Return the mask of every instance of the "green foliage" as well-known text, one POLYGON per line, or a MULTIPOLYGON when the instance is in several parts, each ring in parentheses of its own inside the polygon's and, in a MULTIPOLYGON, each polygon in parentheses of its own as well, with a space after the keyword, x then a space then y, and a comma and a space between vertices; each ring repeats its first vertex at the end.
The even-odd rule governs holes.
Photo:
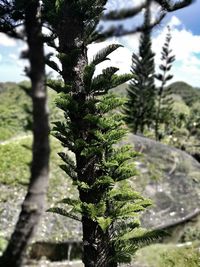
MULTIPOLYGON (((79 192, 79 202, 65 198, 53 208, 50 211, 69 217, 79 214, 83 225, 83 234, 84 254, 84 261, 85 265, 95 266, 96 260, 107 266, 107 257, 112 259, 115 267, 117 263, 117 249, 115 239, 117 231, 111 232, 116 226, 119 230, 118 224, 133 222, 128 229, 141 228, 136 221, 140 212, 145 210, 151 204, 149 200, 144 199, 136 192, 130 192, 129 187, 123 185, 127 179, 136 175, 134 160, 138 155, 129 147, 120 147, 119 143, 127 132, 121 112, 122 105, 124 101, 109 91, 132 78, 136 78, 144 68, 144 75, 150 77, 145 89, 149 89, 147 98, 151 97, 154 90, 153 78, 154 66, 152 69, 153 53, 146 53, 150 48, 149 28, 150 22, 149 12, 146 13, 145 32, 140 49, 144 57, 138 69, 138 73, 117 75, 118 67, 109 67, 103 70, 99 75, 95 76, 96 66, 108 59, 110 54, 121 46, 115 44, 102 49, 88 65, 87 46, 97 37, 94 31, 106 3, 104 0, 100 1, 85 0, 75 1, 65 1, 54 16, 53 11, 56 2, 45 0, 43 9, 48 23, 54 33, 54 38, 58 37, 59 44, 57 48, 58 58, 62 66, 62 71, 56 70, 62 76, 58 83, 49 80, 47 84, 59 94, 55 105, 64 112, 64 120, 54 122, 53 134, 61 143, 63 147, 71 152, 75 160, 70 160, 66 153, 59 154, 64 163, 60 166, 66 175, 70 177, 79 192), (72 30, 73 34, 68 35, 68 31, 72 30), (102 246, 105 246, 104 250, 102 255, 102 246), (94 251, 90 254, 86 251, 94 251)), ((48 62, 55 70, 57 66, 52 62, 48 62)), ((153 102, 147 104, 152 108, 153 102)), ((145 231, 144 239, 148 238, 145 231)), ((144 111, 149 115, 149 109, 144 111)), ((55 43, 51 43, 54 48, 55 43)))
POLYGON ((100 63, 101 63, 106 60, 111 60, 108 58, 109 54, 110 54, 116 50, 118 48, 123 46, 119 44, 113 44, 111 45, 110 45, 98 52, 93 59, 91 63, 91 64, 95 66, 100 63))
POLYGON ((124 235, 124 232, 121 236, 119 231, 119 235, 116 239, 116 244, 118 244, 117 248, 118 250, 117 254, 118 260, 118 262, 124 262, 124 258, 126 259, 125 262, 129 262, 132 260, 132 256, 138 249, 155 241, 159 240, 162 236, 166 236, 166 232, 155 230, 157 231, 147 231, 146 229, 140 228, 139 229, 137 225, 135 225, 135 229, 131 230, 133 231, 128 232, 127 229, 133 228, 133 225, 126 224, 125 228, 127 232, 124 235))
POLYGON ((190 133, 190 135, 194 135, 197 136, 197 139, 200 135, 199 127, 200 125, 200 104, 197 102, 195 102, 191 107, 190 111, 190 115, 188 117, 186 121, 186 127, 190 133))
POLYGON ((58 214, 78 221, 81 221, 81 219, 77 216, 76 215, 71 213, 72 212, 67 212, 65 209, 57 207, 53 207, 55 208, 51 208, 46 211, 49 212, 50 212, 58 214))
POLYGON ((174 101, 172 109, 171 119, 169 124, 164 127, 160 127, 160 131, 163 132, 164 137, 163 142, 184 150, 191 154, 198 154, 199 142, 199 138, 200 134, 199 129, 200 107, 198 102, 192 104, 194 105, 189 106, 185 104, 181 97, 177 97, 177 95, 173 95, 174 101))
POLYGON ((27 123, 27 116, 24 110, 25 105, 29 104, 31 103, 29 98, 22 90, 19 85, 18 85, 14 83, 5 83, 0 85, 1 90, 0 91, 0 141, 6 140, 7 139, 24 131, 25 128, 27 123))

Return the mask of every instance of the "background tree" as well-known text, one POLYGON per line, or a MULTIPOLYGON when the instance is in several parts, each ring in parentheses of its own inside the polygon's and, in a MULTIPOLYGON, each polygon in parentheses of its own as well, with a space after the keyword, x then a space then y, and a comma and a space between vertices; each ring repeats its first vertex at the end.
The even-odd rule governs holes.
POLYGON ((129 88, 127 91, 128 95, 127 96, 128 99, 125 105, 125 120, 128 125, 133 133, 144 133, 145 127, 149 127, 152 125, 155 112, 155 101, 156 95, 154 81, 154 54, 151 48, 152 45, 151 40, 151 30, 149 26, 151 22, 151 1, 149 1, 145 11, 144 28, 143 32, 141 34, 140 40, 139 51, 138 55, 135 53, 133 53, 132 58, 132 67, 131 71, 134 76, 130 83, 129 88))
POLYGON ((47 104, 47 98, 45 82, 45 61, 42 34, 42 27, 39 15, 40 5, 38 0, 33 0, 29 1, 13 1, 15 2, 5 1, 1 2, 0 9, 1 12, 5 11, 4 15, 0 18, 4 21, 5 32, 12 36, 17 37, 19 36, 16 30, 16 24, 23 22, 25 26, 25 35, 27 39, 28 49, 28 56, 30 63, 30 70, 28 74, 31 80, 31 95, 33 106, 33 145, 32 149, 33 153, 33 157, 31 167, 31 172, 30 183, 28 187, 27 194, 23 202, 21 212, 13 233, 6 249, 1 259, 1 266, 13 267, 22 265, 23 258, 28 244, 34 232, 45 207, 45 200, 48 182, 49 164, 49 128, 47 104))
POLYGON ((175 56, 171 54, 173 52, 172 51, 169 46, 170 46, 171 36, 170 29, 168 26, 168 31, 164 45, 161 52, 162 56, 161 58, 162 62, 162 63, 159 67, 161 73, 155 75, 155 78, 159 80, 161 82, 161 86, 159 87, 157 92, 155 122, 155 136, 156 140, 160 140, 162 138, 162 134, 159 130, 159 128, 161 124, 166 125, 163 127, 167 128, 170 123, 171 117, 173 117, 173 100, 171 96, 170 98, 170 87, 166 87, 166 83, 172 79, 173 75, 168 74, 171 69, 172 65, 172 64, 175 60, 175 56))

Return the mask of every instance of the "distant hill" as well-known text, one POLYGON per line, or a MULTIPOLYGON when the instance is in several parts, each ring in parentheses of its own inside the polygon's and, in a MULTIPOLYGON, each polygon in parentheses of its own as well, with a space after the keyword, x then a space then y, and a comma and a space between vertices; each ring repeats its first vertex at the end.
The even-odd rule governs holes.
POLYGON ((181 96, 183 100, 188 106, 192 106, 193 103, 199 101, 200 101, 200 88, 195 88, 188 84, 180 81, 181 82, 175 82, 170 85, 169 86, 173 95, 174 94, 181 96))
MULTIPOLYGON (((179 81, 173 83, 168 86, 171 90, 170 90, 173 95, 175 95, 180 96, 187 106, 192 106, 192 104, 198 101, 200 101, 200 88, 196 88, 184 82, 179 81)), ((125 96, 128 88, 128 84, 126 83, 125 83, 121 85, 116 87, 117 88, 112 89, 113 92, 118 93, 121 95, 125 96)))

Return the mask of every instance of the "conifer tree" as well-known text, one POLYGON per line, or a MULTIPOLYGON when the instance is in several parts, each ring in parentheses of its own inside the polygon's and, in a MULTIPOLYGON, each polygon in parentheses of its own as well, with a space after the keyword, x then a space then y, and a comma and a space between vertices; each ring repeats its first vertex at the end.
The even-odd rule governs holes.
MULTIPOLYGON (((138 213, 143 210, 151 204, 150 200, 145 199, 138 193, 122 182, 136 174, 135 166, 132 161, 137 155, 130 146, 116 147, 114 145, 119 142, 126 132, 123 126, 122 115, 115 110, 123 105, 123 100, 113 94, 107 94, 108 90, 119 84, 130 79, 130 75, 117 76, 113 73, 119 70, 113 67, 103 70, 103 73, 96 77, 93 76, 96 66, 105 60, 109 54, 120 46, 116 45, 111 45, 99 52, 91 63, 85 66, 83 79, 87 97, 83 102, 81 97, 80 103, 69 94, 62 92, 57 102, 57 106, 65 112, 66 122, 55 122, 54 135, 62 144, 75 154, 76 161, 72 160, 67 153, 58 153, 64 163, 61 167, 64 171, 73 181, 79 191, 80 200, 66 198, 60 201, 58 206, 48 210, 56 213, 81 221, 83 226, 83 240, 84 250, 83 261, 86 266, 109 266, 114 267, 120 262, 130 262, 132 254, 136 251, 141 243, 148 242, 158 237, 158 233, 153 231, 149 232, 141 228, 138 218, 138 213), (76 121, 71 121, 74 116, 76 121)), ((49 85, 55 88, 55 81, 50 81, 49 85)))
MULTIPOLYGON (((150 202, 125 186, 122 182, 135 174, 135 169, 132 160, 137 155, 129 146, 119 147, 115 146, 126 133, 119 110, 123 101, 109 92, 110 89, 129 80, 133 75, 116 76, 118 69, 114 67, 110 67, 104 70, 98 76, 94 76, 97 65, 108 59, 109 54, 116 50, 120 45, 111 45, 99 52, 89 64, 87 57, 87 45, 96 40, 101 40, 107 36, 121 35, 123 31, 113 30, 97 33, 96 28, 107 0, 51 1, 45 0, 43 11, 44 17, 53 33, 48 37, 48 43, 58 51, 57 56, 61 64, 61 69, 50 57, 46 63, 61 75, 62 80, 48 80, 48 85, 60 94, 56 105, 65 112, 65 122, 55 122, 54 135, 67 149, 74 153, 74 161, 64 152, 58 153, 64 163, 60 166, 77 187, 79 192, 79 199, 70 199, 66 197, 57 206, 48 210, 81 221, 83 229, 83 261, 86 267, 98 267, 102 266, 115 267, 121 261, 130 261, 130 251, 134 252, 144 240, 148 241, 158 236, 156 232, 148 232, 140 227, 138 220, 138 213, 150 205, 150 202), (58 47, 54 41, 58 37, 58 47)), ((140 13, 141 9, 134 9, 128 12, 124 11, 118 14, 120 18, 140 13)), ((106 14, 107 18, 113 18, 113 14, 106 14)), ((141 28, 152 28, 151 24, 141 28)))
POLYGON ((27 40, 28 48, 28 58, 30 62, 30 69, 28 74, 31 80, 31 86, 30 90, 33 106, 33 140, 32 153, 33 157, 31 167, 31 176, 26 195, 22 205, 22 209, 13 233, 6 249, 0 261, 0 266, 15 267, 22 266, 23 261, 27 247, 34 233, 40 218, 45 208, 45 200, 48 183, 49 161, 49 129, 47 103, 47 96, 45 82, 45 61, 40 17, 38 16, 39 8, 40 10, 39 0, 24 1, 18 0, 20 1, 0 1, 0 5, 1 23, 0 30, 15 38, 22 38, 27 40), (25 36, 17 30, 17 26, 23 23, 25 27, 25 36))
POLYGON ((44 7, 46 18, 59 40, 58 55, 62 68, 61 70, 51 58, 47 63, 61 74, 62 80, 49 80, 48 85, 59 93, 59 97, 57 101, 57 106, 64 111, 65 122, 57 121, 53 130, 55 137, 69 150, 74 153, 74 161, 69 157, 68 153, 58 153, 64 163, 60 166, 78 188, 79 194, 79 199, 70 199, 66 197, 57 206, 48 210, 81 221, 83 230, 83 261, 86 267, 97 267, 104 266, 115 267, 118 263, 131 260, 131 252, 135 252, 140 243, 157 238, 158 234, 153 231, 149 232, 141 228, 138 218, 138 214, 150 205, 150 201, 144 198, 138 193, 123 184, 123 181, 135 175, 135 169, 133 161, 137 154, 128 146, 117 147, 116 144, 126 135, 126 130, 123 126, 122 115, 119 110, 123 103, 122 99, 108 92, 109 90, 129 80, 132 76, 131 74, 119 76, 115 73, 119 70, 114 67, 105 68, 99 76, 94 76, 96 66, 108 59, 110 54, 121 45, 111 45, 98 52, 90 63, 87 58, 87 46, 93 39, 94 31, 104 7, 105 1, 86 1, 61 1, 54 9, 52 1, 46 1, 44 7))
POLYGON ((128 125, 133 133, 143 133, 146 127, 151 126, 153 121, 155 110, 155 101, 156 93, 155 95, 154 74, 154 54, 151 48, 151 30, 149 27, 151 19, 151 1, 148 1, 148 5, 146 7, 144 23, 144 30, 141 35, 140 39, 139 54, 133 53, 132 58, 132 67, 131 71, 134 76, 130 83, 128 90, 127 102, 125 105, 125 120, 128 125))
POLYGON ((155 75, 155 78, 159 80, 161 83, 160 87, 158 88, 157 95, 156 107, 155 128, 155 136, 156 140, 160 140, 162 138, 162 134, 159 130, 160 125, 163 124, 167 127, 167 126, 170 122, 172 115, 173 104, 173 100, 170 96, 170 87, 166 87, 166 83, 172 79, 174 75, 168 74, 171 69, 173 63, 175 59, 175 55, 172 55, 172 49, 171 51, 170 46, 171 36, 170 29, 168 26, 168 31, 164 45, 161 52, 162 56, 161 57, 162 63, 159 67, 161 73, 155 75))

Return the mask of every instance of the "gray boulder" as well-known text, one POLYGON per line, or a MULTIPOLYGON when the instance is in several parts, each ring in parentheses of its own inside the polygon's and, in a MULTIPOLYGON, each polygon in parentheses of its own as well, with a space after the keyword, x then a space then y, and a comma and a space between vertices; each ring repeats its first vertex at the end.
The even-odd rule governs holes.
POLYGON ((144 196, 148 197, 153 200, 153 207, 143 214, 142 221, 145 227, 158 228, 166 228, 186 221, 200 213, 200 165, 192 156, 181 150, 168 146, 147 138, 130 134, 128 137, 128 142, 134 144, 136 150, 142 153, 142 156, 138 158, 137 167, 140 173, 139 178, 135 182, 142 192, 144 196))

